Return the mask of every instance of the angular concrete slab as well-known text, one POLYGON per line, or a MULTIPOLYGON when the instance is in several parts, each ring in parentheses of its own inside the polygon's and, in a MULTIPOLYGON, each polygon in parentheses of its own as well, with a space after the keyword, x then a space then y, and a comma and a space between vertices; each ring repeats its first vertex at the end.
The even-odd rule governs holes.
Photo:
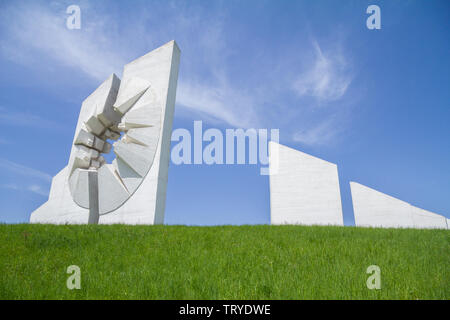
POLYGON ((269 164, 270 172, 270 202, 271 224, 292 224, 315 225, 343 225, 343 219, 337 165, 280 144, 270 141, 269 146, 270 160, 269 164))
POLYGON ((83 145, 89 147, 93 147, 94 144, 95 136, 92 134, 83 129, 81 130, 80 130, 74 142, 75 145, 83 145))
POLYGON ((393 197, 368 187, 355 182, 350 182, 354 213, 355 222, 355 226, 392 228, 438 228, 447 229, 446 217, 416 207, 406 202, 393 197))
POLYGON ((86 121, 85 123, 87 130, 95 135, 99 136, 103 134, 105 132, 106 128, 102 122, 95 116, 90 116, 86 121))
POLYGON ((92 159, 94 159, 98 158, 99 154, 100 153, 96 150, 91 148, 89 148, 83 145, 76 145, 74 149, 73 148, 72 161, 72 165, 71 169, 72 169, 71 173, 78 168, 88 169, 90 165, 92 159))
POLYGON ((105 140, 107 139, 114 140, 118 140, 116 139, 120 138, 120 133, 115 132, 109 129, 107 129, 104 134, 105 140))

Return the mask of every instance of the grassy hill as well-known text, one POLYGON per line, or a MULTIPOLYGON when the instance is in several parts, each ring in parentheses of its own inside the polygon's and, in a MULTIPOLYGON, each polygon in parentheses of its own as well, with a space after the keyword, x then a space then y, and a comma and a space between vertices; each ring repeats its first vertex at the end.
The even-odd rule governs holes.
POLYGON ((375 299, 450 299, 450 231, 444 230, 372 229, 349 227, 262 226, 220 226, 216 227, 95 225, 75 226, 25 225, 0 225, 0 299, 375 299), (81 290, 68 290, 65 283, 69 276, 66 272, 68 265, 78 265, 81 270, 81 290), (381 269, 381 290, 368 290, 366 268, 371 265, 378 265, 381 269))

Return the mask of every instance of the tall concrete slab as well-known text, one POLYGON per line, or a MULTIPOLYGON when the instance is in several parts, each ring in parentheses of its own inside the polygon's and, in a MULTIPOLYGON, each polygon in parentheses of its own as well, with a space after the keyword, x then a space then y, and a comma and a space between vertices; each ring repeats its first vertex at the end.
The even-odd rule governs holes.
POLYGON ((125 65, 122 80, 113 74, 104 82, 83 102, 75 133, 68 165, 53 180, 49 200, 31 215, 30 221, 37 223, 87 223, 92 220, 101 223, 145 224, 163 224, 170 151, 170 142, 177 84, 180 51, 174 40, 125 65), (115 162, 108 164, 102 155, 111 151, 112 148, 116 156, 115 162), (88 219, 93 205, 97 207, 98 218, 88 219), (87 176, 96 176, 95 185, 87 176), (107 140, 118 140, 112 146, 107 140))
POLYGON ((343 218, 337 165, 280 144, 270 140, 269 144, 270 194, 270 206, 271 224, 330 225, 343 225, 343 218))
POLYGON ((447 219, 443 216, 414 206, 404 201, 395 198, 373 189, 355 182, 350 182, 354 213, 355 223, 356 226, 371 227, 396 228, 436 228, 447 229, 447 219))

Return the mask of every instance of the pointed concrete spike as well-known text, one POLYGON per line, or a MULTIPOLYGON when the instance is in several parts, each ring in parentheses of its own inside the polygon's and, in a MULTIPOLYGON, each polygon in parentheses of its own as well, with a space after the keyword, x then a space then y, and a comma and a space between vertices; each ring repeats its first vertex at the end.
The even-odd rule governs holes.
POLYGON ((151 124, 147 124, 142 121, 135 121, 131 122, 127 121, 122 121, 124 122, 119 123, 119 128, 124 131, 128 131, 129 129, 136 128, 142 128, 149 127, 153 126, 151 124))
POLYGON ((121 115, 114 110, 113 105, 116 100, 120 85, 120 79, 113 73, 106 81, 107 85, 105 86, 110 90, 105 90, 101 98, 96 100, 96 111, 95 116, 102 122, 105 127, 109 127, 120 122, 121 115))
POLYGON ((136 109, 135 108, 131 109, 122 119, 121 123, 125 126, 126 129, 155 126, 155 124, 159 124, 161 121, 161 109, 159 105, 147 104, 136 109))
POLYGON ((159 140, 159 134, 158 134, 160 129, 158 124, 158 126, 152 127, 132 129, 128 130, 126 136, 133 141, 134 141, 139 144, 146 146, 155 150, 159 140))
POLYGON ((135 171, 142 176, 145 176, 151 165, 153 163, 154 151, 146 147, 141 146, 137 144, 131 143, 126 143, 122 141, 117 141, 119 142, 114 143, 114 151, 117 157, 118 157, 126 163, 135 171))
POLYGON ((122 115, 126 113, 139 99, 150 86, 150 82, 144 79, 136 77, 130 77, 121 84, 117 98, 116 102, 114 104, 114 110, 122 115))
POLYGON ((144 143, 132 137, 127 134, 125 134, 123 140, 126 143, 133 143, 146 147, 149 146, 144 143))
POLYGON ((141 183, 143 179, 141 175, 140 175, 129 166, 123 161, 119 158, 115 158, 113 162, 113 165, 118 173, 123 182, 127 188, 127 189, 129 193, 133 193, 138 187, 141 183))
POLYGON ((114 164, 110 164, 113 166, 114 170, 114 174, 120 182, 123 187, 125 188, 128 193, 129 197, 131 194, 126 185, 122 179, 116 168, 116 165, 114 164))

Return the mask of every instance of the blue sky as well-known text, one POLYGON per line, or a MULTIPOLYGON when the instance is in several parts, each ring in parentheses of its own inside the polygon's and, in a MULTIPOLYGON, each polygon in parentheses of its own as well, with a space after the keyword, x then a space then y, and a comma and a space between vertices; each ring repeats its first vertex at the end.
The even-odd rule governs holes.
MULTIPOLYGON (((352 226, 353 220, 349 181, 356 181, 425 209, 450 217, 450 45, 448 37, 450 2, 444 1, 107 1, 13 1, 0 2, 0 123, 2 130, 0 137, 0 222, 27 222, 32 211, 46 201, 52 177, 67 164, 73 134, 82 100, 114 71, 120 78, 124 64, 175 38, 182 51, 174 127, 192 129, 194 120, 202 120, 204 128, 279 128, 281 143, 338 164, 345 223, 352 226), (81 7, 81 30, 66 29, 66 7, 75 3, 81 7), (366 9, 371 3, 381 7, 381 30, 368 30, 366 9)), ((175 165, 171 162, 167 195, 166 224, 269 224, 269 182, 267 176, 260 176, 258 165, 175 165)))

